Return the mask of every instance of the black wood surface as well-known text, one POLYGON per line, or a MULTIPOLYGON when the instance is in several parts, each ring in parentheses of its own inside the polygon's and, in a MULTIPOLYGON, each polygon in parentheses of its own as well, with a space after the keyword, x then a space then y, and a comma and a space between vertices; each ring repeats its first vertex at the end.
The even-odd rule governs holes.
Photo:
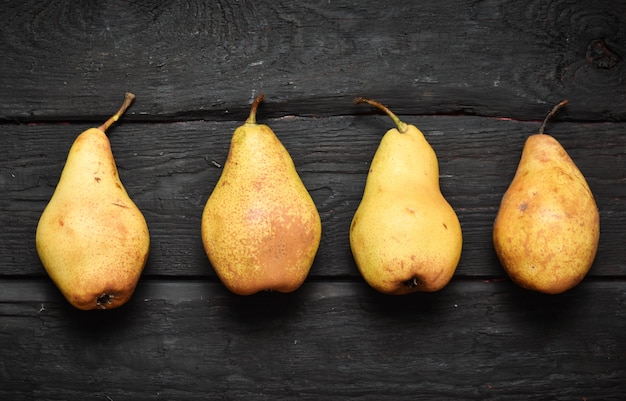
POLYGON ((622 342, 626 324, 623 283, 605 282, 586 282, 560 298, 529 294, 506 282, 454 282, 439 293, 402 297, 384 296, 356 283, 307 283, 293 294, 277 297, 269 293, 254 297, 234 297, 217 283, 143 281, 132 300, 125 307, 105 313, 83 313, 68 306, 52 286, 26 281, 3 282, 5 290, 0 298, 3 327, 11 327, 11 333, 0 333, 3 346, 3 385, 0 392, 4 399, 219 399, 370 399, 539 399, 572 400, 590 399, 621 400, 625 371, 622 342))
POLYGON ((469 400, 498 399, 623 400, 626 396, 626 4, 622 1, 399 1, 392 5, 369 1, 118 1, 80 2, 0 1, 0 273, 0 400, 256 399, 469 400), (292 294, 271 293, 242 297, 229 293, 217 279, 200 243, 200 214, 225 162, 232 131, 245 120, 252 98, 262 91, 266 96, 257 119, 271 126, 289 151, 322 216, 323 236, 317 257, 305 285, 292 294), (73 309, 49 280, 37 256, 33 240, 38 219, 54 189, 72 141, 84 129, 101 124, 118 106, 126 90, 138 95, 131 109, 109 133, 122 181, 148 220, 152 243, 150 257, 136 293, 127 305, 113 311, 81 312, 73 309), (349 249, 348 228, 363 191, 371 157, 391 121, 368 106, 351 103, 356 95, 376 98, 422 130, 439 156, 442 191, 458 213, 464 233, 462 260, 451 283, 439 293, 391 297, 374 292, 361 279, 349 249), (571 100, 546 129, 564 145, 587 179, 600 209, 601 235, 597 259, 583 283, 563 295, 547 296, 522 290, 508 280, 493 251, 490 231, 501 198, 515 171, 525 137, 538 131, 540 122, 556 101, 571 100))

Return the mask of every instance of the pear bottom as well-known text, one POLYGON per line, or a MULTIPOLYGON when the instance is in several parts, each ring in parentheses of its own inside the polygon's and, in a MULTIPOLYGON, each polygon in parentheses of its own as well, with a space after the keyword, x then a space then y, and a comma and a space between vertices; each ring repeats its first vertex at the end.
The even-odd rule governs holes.
POLYGON ((453 209, 440 194, 429 194, 423 190, 421 199, 411 200, 399 200, 395 197, 377 193, 375 197, 365 196, 353 218, 350 229, 350 244, 356 264, 365 281, 373 288, 381 293, 400 295, 418 292, 435 292, 446 286, 453 276, 460 259, 462 248, 462 232, 460 223, 453 209))

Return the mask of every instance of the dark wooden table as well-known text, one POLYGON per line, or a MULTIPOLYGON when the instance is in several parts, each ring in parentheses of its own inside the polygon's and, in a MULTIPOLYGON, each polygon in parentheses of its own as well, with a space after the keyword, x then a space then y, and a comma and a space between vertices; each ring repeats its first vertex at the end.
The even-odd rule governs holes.
POLYGON ((374 1, 133 1, 72 2, 2 1, 0 35, 0 389, 1 400, 198 400, 202 399, 307 400, 481 400, 485 399, 622 400, 626 398, 626 7, 624 1, 397 1, 393 6, 374 1), (225 161, 232 131, 245 120, 252 97, 262 92, 267 96, 257 118, 272 127, 289 151, 320 212, 324 229, 319 252, 306 283, 292 294, 265 293, 242 298, 228 292, 215 276, 200 241, 200 215, 225 161), (126 90, 138 95, 131 109, 109 133, 122 180, 148 221, 152 242, 150 257, 134 297, 117 310, 82 312, 71 307, 46 275, 36 253, 34 239, 37 221, 56 185, 69 147, 79 132, 102 123, 118 106, 126 90), (377 294, 364 283, 354 264, 348 241, 349 224, 362 194, 369 162, 391 120, 368 107, 351 103, 355 96, 373 97, 421 128, 439 156, 442 191, 459 215, 464 234, 463 256, 452 282, 440 292, 397 297, 377 294), (590 273, 579 286, 561 295, 547 296, 520 289, 509 281, 494 253, 490 233, 499 202, 514 173, 525 138, 538 130, 540 121, 557 101, 571 100, 546 129, 562 143, 587 178, 601 212, 601 236, 598 254, 590 273))

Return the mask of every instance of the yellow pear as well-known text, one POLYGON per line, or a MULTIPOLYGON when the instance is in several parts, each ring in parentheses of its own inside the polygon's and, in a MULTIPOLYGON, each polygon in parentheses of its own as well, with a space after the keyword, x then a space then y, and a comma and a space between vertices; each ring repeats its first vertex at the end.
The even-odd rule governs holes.
POLYGON ((201 225, 201 234, 206 253, 219 278, 231 292, 241 295, 248 295, 263 291, 292 292, 301 286, 309 272, 317 251, 321 237, 321 220, 315 205, 299 176, 290 155, 271 129, 266 125, 256 123, 256 110, 264 97, 260 94, 252 104, 250 115, 244 124, 236 129, 232 137, 229 153, 221 175, 204 208, 201 225))
POLYGON ((583 175, 558 141, 544 132, 547 120, 568 101, 562 101, 548 114, 538 133, 530 136, 526 140, 515 176, 503 197, 493 227, 494 248, 506 272, 515 283, 524 288, 544 293, 554 294, 561 293, 577 285, 590 269, 596 254, 599 238, 599 212, 591 191, 583 175))
POLYGON ((438 161, 434 151, 420 130, 414 126, 403 122, 382 104, 369 99, 357 98, 356 103, 365 102, 380 109, 389 115, 397 127, 389 130, 382 139, 371 163, 362 199, 355 213, 350 228, 350 244, 356 264, 366 282, 379 292, 390 294, 405 294, 419 291, 432 292, 442 289, 451 279, 459 262, 462 248, 462 232, 458 217, 440 191, 438 161))
POLYGON ((149 250, 149 233, 144 217, 127 193, 120 180, 108 138, 105 132, 125 111, 133 101, 134 95, 127 92, 124 103, 118 112, 98 128, 88 129, 78 136, 71 147, 57 186, 39 221, 36 233, 36 247, 45 270, 69 302, 78 309, 106 309, 118 307, 127 302, 133 293, 147 259, 149 250))

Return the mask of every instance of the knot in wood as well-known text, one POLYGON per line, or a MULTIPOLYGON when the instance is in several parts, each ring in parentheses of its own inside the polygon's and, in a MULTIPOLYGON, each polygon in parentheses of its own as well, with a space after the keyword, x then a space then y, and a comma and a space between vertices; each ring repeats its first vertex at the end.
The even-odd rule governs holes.
POLYGON ((588 62, 597 68, 604 69, 613 69, 621 60, 620 56, 613 51, 606 43, 603 39, 595 39, 588 44, 586 55, 588 62))

